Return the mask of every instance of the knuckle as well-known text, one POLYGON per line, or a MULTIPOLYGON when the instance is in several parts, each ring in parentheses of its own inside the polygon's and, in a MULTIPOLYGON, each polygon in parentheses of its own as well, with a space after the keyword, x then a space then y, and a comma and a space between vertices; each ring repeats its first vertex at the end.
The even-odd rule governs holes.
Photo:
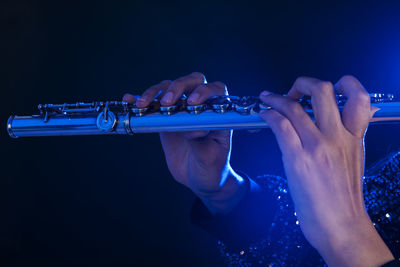
POLYGON ((155 92, 157 92, 154 87, 153 90, 147 90, 142 94, 142 98, 149 98, 154 96, 155 92))
POLYGON ((194 72, 189 75, 203 80, 203 82, 206 81, 206 78, 204 74, 200 72, 194 72))
POLYGON ((341 83, 345 86, 351 88, 353 92, 352 94, 354 98, 355 98, 362 103, 370 103, 370 97, 368 93, 364 88, 360 82, 359 83, 358 79, 351 75, 344 75, 340 80, 341 83))
POLYGON ((359 102, 363 104, 370 104, 370 96, 365 90, 361 90, 363 91, 359 91, 356 95, 355 93, 355 97, 357 101, 358 102, 359 102))
POLYGON ((144 91, 141 96, 141 98, 147 97, 151 95, 151 90, 149 89, 145 91, 144 91))
POLYGON ((359 91, 365 91, 363 87, 359 81, 358 80, 358 79, 351 75, 345 75, 340 79, 339 83, 345 86, 350 87, 359 91))
POLYGON ((297 78, 296 77, 295 84, 301 84, 305 82, 308 78, 304 76, 301 76, 297 78))
POLYGON ((215 91, 219 94, 227 94, 227 86, 223 83, 219 81, 215 81, 217 82, 213 82, 212 85, 214 85, 215 89, 215 91))
POLYGON ((159 85, 170 84, 173 82, 170 80, 164 80, 160 82, 159 85))
POLYGON ((216 85, 216 86, 221 88, 225 90, 226 89, 226 85, 222 82, 218 81, 216 81, 212 83, 216 85))
POLYGON ((206 84, 202 84, 198 86, 196 90, 197 91, 201 93, 209 92, 212 90, 208 87, 210 86, 206 84))
POLYGON ((344 75, 340 80, 344 81, 342 82, 351 83, 358 83, 358 80, 352 75, 344 75))
POLYGON ((149 95, 155 90, 156 86, 153 86, 147 89, 142 93, 142 97, 145 96, 149 95))
POLYGON ((282 118, 275 118, 275 123, 279 129, 283 132, 289 132, 292 126, 291 125, 290 121, 288 119, 282 118))
POLYGON ((288 102, 286 106, 287 106, 288 110, 295 115, 298 115, 304 112, 303 108, 302 107, 299 103, 293 101, 289 101, 291 102, 288 102))
POLYGON ((324 158, 325 155, 330 152, 331 153, 333 153, 332 148, 328 148, 328 146, 321 137, 316 137, 313 142, 313 144, 310 148, 309 150, 314 157, 315 158, 319 159, 324 158))
POLYGON ((320 81, 317 85, 318 88, 320 88, 320 90, 325 91, 332 92, 334 89, 333 84, 331 82, 327 81, 320 81))
POLYGON ((184 82, 182 78, 179 78, 179 79, 172 81, 168 89, 168 91, 174 91, 178 89, 184 85, 184 82))
POLYGON ((328 81, 321 81, 316 85, 316 89, 317 87, 319 93, 325 95, 333 95, 334 91, 334 87, 332 83, 328 81))

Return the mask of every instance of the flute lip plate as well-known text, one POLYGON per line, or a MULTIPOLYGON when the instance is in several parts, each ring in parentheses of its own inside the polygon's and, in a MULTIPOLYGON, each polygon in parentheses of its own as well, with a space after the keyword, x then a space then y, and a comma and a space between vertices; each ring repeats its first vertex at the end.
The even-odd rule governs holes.
POLYGON ((12 122, 15 116, 13 115, 11 116, 10 116, 7 122, 7 131, 10 137, 14 138, 18 138, 19 137, 15 135, 12 130, 12 122))

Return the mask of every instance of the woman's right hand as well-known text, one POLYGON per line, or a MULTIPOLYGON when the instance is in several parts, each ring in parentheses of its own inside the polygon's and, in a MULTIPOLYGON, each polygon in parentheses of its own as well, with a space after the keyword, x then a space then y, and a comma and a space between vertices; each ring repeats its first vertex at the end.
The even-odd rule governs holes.
MULTIPOLYGON (((232 170, 229 163, 230 156, 232 131, 226 130, 216 131, 172 132, 160 133, 160 136, 168 167, 175 180, 191 189, 203 202, 212 213, 228 213, 240 200, 244 195, 246 191, 246 187, 243 179, 232 170)), ((191 74, 177 79, 173 81, 166 80, 149 88, 137 99, 132 95, 126 93, 122 100, 132 103, 136 103, 137 107, 146 107, 152 102, 155 97, 158 97, 162 106, 170 106, 175 104, 184 93, 188 96, 188 105, 197 105, 201 104, 211 97, 218 95, 228 95, 226 85, 220 82, 207 83, 205 76, 197 71, 191 74)))
POLYGON ((365 209, 362 187, 362 181, 364 166, 364 135, 371 118, 376 109, 371 107, 369 95, 357 79, 351 76, 345 76, 334 86, 329 82, 313 78, 303 77, 297 79, 287 96, 282 96, 264 92, 259 96, 262 101, 273 108, 260 113, 261 117, 269 124, 276 137, 282 152, 282 156, 291 196, 295 205, 297 216, 302 232, 311 245, 317 249, 329 266, 379 266, 393 259, 393 256, 375 229, 365 209), (298 102, 302 95, 311 96, 311 102, 315 119, 314 123, 298 102), (343 94, 348 98, 340 114, 335 97, 335 88, 338 93, 343 94))

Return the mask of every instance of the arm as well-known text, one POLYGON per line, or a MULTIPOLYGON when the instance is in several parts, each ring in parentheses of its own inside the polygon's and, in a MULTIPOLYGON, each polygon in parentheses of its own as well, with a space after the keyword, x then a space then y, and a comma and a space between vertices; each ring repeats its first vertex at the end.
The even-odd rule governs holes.
MULTIPOLYGON (((233 170, 230 165, 230 156, 232 131, 198 131, 196 132, 178 132, 160 133, 160 137, 168 167, 175 180, 180 183, 191 189, 207 208, 211 214, 227 214, 234 208, 247 193, 247 186, 244 179, 233 170)), ((205 76, 197 71, 191 74, 177 79, 173 81, 166 80, 149 88, 137 99, 132 95, 126 94, 122 100, 132 103, 136 103, 137 107, 142 108, 148 106, 154 98, 158 98, 162 106, 170 106, 175 104, 183 94, 188 96, 187 101, 189 105, 199 105, 211 97, 217 95, 227 95, 228 93, 225 85, 221 82, 217 82, 207 83, 205 76)))
POLYGON ((262 101, 271 106, 274 110, 263 111, 260 115, 270 126, 276 137, 281 150, 290 192, 299 220, 301 229, 306 238, 330 266, 380 266, 394 259, 392 254, 378 234, 365 210, 361 179, 363 175, 364 161, 364 154, 363 137, 370 119, 374 111, 370 108, 369 96, 359 82, 353 77, 345 76, 335 86, 337 91, 346 95, 349 99, 340 115, 334 96, 334 88, 332 84, 311 78, 299 78, 289 92, 287 97, 275 95, 264 91, 260 96, 262 101), (310 95, 312 99, 313 110, 315 115, 315 124, 296 101, 303 95, 310 95))

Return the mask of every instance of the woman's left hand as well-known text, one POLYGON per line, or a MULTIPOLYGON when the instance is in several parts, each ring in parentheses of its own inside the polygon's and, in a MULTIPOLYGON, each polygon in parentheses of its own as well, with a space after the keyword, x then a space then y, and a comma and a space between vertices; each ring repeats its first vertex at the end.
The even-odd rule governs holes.
POLYGON ((294 202, 300 226, 307 240, 315 247, 330 266, 379 266, 393 259, 393 256, 375 229, 365 209, 362 191, 362 180, 364 168, 364 151, 363 138, 369 122, 375 110, 371 109, 369 96, 358 80, 351 76, 344 76, 335 86, 337 92, 347 96, 347 101, 341 114, 337 106, 334 87, 331 83, 312 78, 301 77, 297 79, 287 96, 276 95, 265 91, 260 96, 262 101, 273 108, 260 113, 261 117, 269 124, 276 137, 281 150, 290 193, 294 202), (315 119, 315 123, 297 101, 303 95, 310 96, 315 119))

